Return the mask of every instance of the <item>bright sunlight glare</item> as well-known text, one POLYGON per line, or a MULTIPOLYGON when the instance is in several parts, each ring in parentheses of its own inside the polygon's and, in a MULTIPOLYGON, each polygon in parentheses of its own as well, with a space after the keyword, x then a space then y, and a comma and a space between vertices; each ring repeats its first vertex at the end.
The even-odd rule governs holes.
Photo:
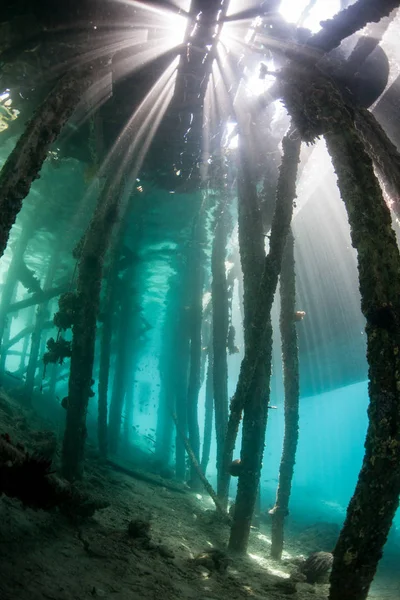
POLYGON ((340 9, 340 0, 317 0, 314 6, 310 10, 306 17, 305 14, 306 10, 311 0, 282 0, 279 11, 286 21, 297 24, 309 29, 314 33, 321 29, 320 22, 334 16, 340 9))
POLYGON ((228 8, 227 15, 230 16, 240 12, 243 11, 253 8, 255 4, 254 0, 230 0, 228 8))
POLYGON ((274 66, 272 62, 269 63, 264 61, 259 63, 257 69, 253 72, 247 75, 245 82, 246 93, 248 97, 255 96, 259 96, 267 91, 269 87, 271 87, 276 80, 274 74, 268 74, 274 72, 274 66), (267 73, 261 74, 261 67, 269 72, 267 73))
POLYGON ((270 573, 279 577, 286 579, 288 579, 290 575, 286 572, 282 570, 278 569, 273 565, 272 561, 265 557, 257 554, 249 553, 249 557, 256 563, 260 566, 265 569, 270 573))
POLYGON ((166 8, 149 4, 133 0, 113 0, 126 5, 132 8, 132 22, 128 24, 141 29, 160 29, 165 30, 163 37, 167 36, 172 47, 183 42, 187 24, 187 20, 184 15, 180 15, 166 8))
POLYGON ((226 125, 226 129, 224 137, 224 145, 229 149, 234 149, 238 148, 239 138, 237 131, 237 124, 233 122, 228 122, 226 125))
MULTIPOLYGON (((99 180, 108 172, 116 172, 120 178, 124 169, 130 168, 130 180, 135 180, 147 150, 154 137, 157 128, 172 98, 179 58, 175 57, 159 77, 130 118, 101 165, 97 176, 99 180)), ((79 223, 84 217, 85 206, 95 184, 95 179, 87 190, 80 209, 75 214, 75 222, 79 223)), ((129 199, 129 193, 123 202, 127 203, 129 199)), ((121 214, 123 211, 121 205, 120 207, 121 214)))

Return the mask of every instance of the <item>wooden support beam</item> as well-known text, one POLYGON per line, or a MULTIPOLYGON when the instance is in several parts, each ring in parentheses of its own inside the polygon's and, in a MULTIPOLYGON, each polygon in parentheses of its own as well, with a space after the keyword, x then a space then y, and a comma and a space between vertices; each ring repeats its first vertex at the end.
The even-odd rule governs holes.
POLYGON ((17 312, 18 311, 28 307, 46 302, 52 298, 67 292, 69 288, 69 284, 65 284, 40 293, 36 293, 27 298, 20 301, 14 303, 9 306, 7 313, 17 312))
MULTIPOLYGON (((26 336, 31 334, 34 329, 34 325, 29 326, 25 328, 12 338, 5 344, 1 347, 3 352, 7 352, 11 347, 17 343, 26 336)), ((42 329, 48 329, 54 327, 53 321, 47 321, 44 325, 42 329)))

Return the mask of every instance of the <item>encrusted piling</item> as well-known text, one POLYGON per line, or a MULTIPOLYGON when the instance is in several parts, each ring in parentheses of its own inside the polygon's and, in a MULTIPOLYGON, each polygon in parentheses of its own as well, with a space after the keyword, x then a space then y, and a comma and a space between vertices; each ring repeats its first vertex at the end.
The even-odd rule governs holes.
POLYGON ((373 171, 373 165, 349 118, 343 117, 334 129, 325 134, 326 141, 338 179, 340 191, 347 210, 351 230, 352 244, 357 249, 362 311, 366 319, 367 353, 369 368, 369 424, 365 444, 365 454, 356 489, 347 511, 347 516, 335 550, 331 581, 330 600, 366 600, 399 502, 400 486, 400 256, 388 209, 373 171))
POLYGON ((294 237, 291 231, 287 238, 280 279, 280 299, 281 303, 280 320, 284 389, 284 415, 285 425, 283 447, 279 473, 278 487, 275 505, 271 510, 271 556, 279 560, 282 555, 284 539, 284 521, 288 513, 292 481, 297 447, 299 426, 299 363, 295 311, 296 288, 295 283, 294 237))
POLYGON ((96 62, 70 71, 57 81, 51 91, 38 108, 36 112, 27 125, 24 131, 3 167, 0 174, 0 257, 4 253, 8 240, 10 231, 22 206, 23 200, 29 192, 32 183, 38 176, 51 145, 55 142, 62 128, 66 123, 85 93, 98 77, 99 64, 96 62))
POLYGON ((365 444, 365 455, 355 491, 348 508, 345 522, 335 549, 331 579, 330 600, 366 600, 398 505, 400 490, 400 255, 392 225, 390 212, 374 173, 373 166, 354 124, 354 110, 344 104, 342 97, 332 81, 325 79, 317 72, 293 76, 292 85, 286 85, 285 101, 304 139, 311 141, 318 135, 323 134, 338 178, 339 189, 347 211, 353 246, 357 249, 361 308, 366 319, 367 357, 369 368, 369 424, 365 444))
POLYGON ((262 461, 269 400, 269 388, 272 358, 272 339, 271 310, 280 272, 284 249, 292 218, 301 141, 298 133, 291 129, 282 141, 283 153, 278 182, 276 207, 271 228, 269 252, 265 259, 264 268, 257 296, 255 300, 256 304, 254 315, 250 323, 249 337, 241 367, 235 395, 239 405, 243 406, 243 432, 241 454, 241 466, 238 479, 238 488, 233 521, 229 543, 230 550, 242 553, 246 552, 250 530, 259 484, 262 461), (266 378, 261 394, 257 387, 260 383, 258 376, 260 363, 265 364, 266 378))

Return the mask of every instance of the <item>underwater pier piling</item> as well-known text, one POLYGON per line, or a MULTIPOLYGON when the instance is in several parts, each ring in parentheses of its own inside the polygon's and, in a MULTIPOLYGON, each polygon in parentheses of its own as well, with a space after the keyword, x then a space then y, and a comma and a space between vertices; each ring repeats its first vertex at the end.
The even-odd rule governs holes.
MULTIPOLYGON (((274 0, 256 6, 261 45, 237 39, 226 27, 221 41, 228 58, 222 61, 217 46, 224 21, 238 21, 238 29, 249 16, 226 15, 230 2, 221 0, 192 0, 189 11, 174 16, 187 26, 178 41, 177 23, 166 25, 169 3, 135 3, 131 22, 123 31, 139 28, 138 12, 159 12, 159 20, 142 25, 152 39, 138 53, 132 38, 119 57, 130 64, 132 42, 132 73, 118 79, 119 65, 113 60, 113 100, 102 115, 103 107, 96 106, 96 115, 104 116, 104 143, 108 152, 125 129, 124 119, 136 106, 152 106, 146 121, 149 135, 140 135, 143 113, 128 127, 128 144, 141 158, 133 177, 130 168, 103 186, 103 168, 95 175, 100 201, 84 238, 78 264, 77 292, 58 286, 14 302, 7 281, 2 290, 0 333, 7 327, 5 318, 39 302, 39 314, 27 377, 31 392, 37 380, 38 335, 46 329, 45 306, 58 292, 67 290, 75 303, 68 396, 61 401, 67 416, 61 468, 71 482, 82 475, 86 427, 91 427, 90 401, 96 376, 96 331, 100 319, 104 336, 100 354, 98 444, 102 458, 119 447, 124 396, 124 448, 136 447, 132 426, 151 428, 150 396, 157 412, 156 460, 170 465, 176 426, 175 477, 185 481, 191 469, 191 483, 203 482, 226 522, 231 462, 241 419, 243 427, 241 459, 235 463, 238 486, 229 549, 244 554, 248 547, 250 528, 259 490, 270 395, 272 343, 271 309, 280 276, 286 428, 276 503, 272 510, 272 556, 279 559, 282 553, 298 434, 299 381, 295 312, 295 265, 291 228, 301 143, 325 136, 349 219, 353 244, 358 254, 362 311, 367 321, 370 409, 365 458, 334 555, 330 600, 366 600, 400 497, 400 254, 391 225, 391 216, 373 172, 373 162, 393 197, 399 215, 400 155, 371 113, 346 99, 343 81, 324 71, 324 59, 343 40, 400 6, 400 0, 358 0, 323 25, 314 36, 275 12, 279 3, 274 0), (219 187, 228 194, 235 180, 238 185, 239 241, 245 292, 237 303, 244 305, 244 355, 238 382, 236 364, 227 361, 227 353, 238 351, 233 340, 243 305, 232 310, 233 283, 229 283, 230 253, 226 253, 231 224, 223 192, 188 243, 195 203, 207 195, 184 194, 207 184, 208 199, 218 197, 218 185, 212 180, 213 169, 222 161, 226 170, 219 187), (147 207, 144 238, 137 253, 150 262, 137 273, 129 271, 120 279, 118 268, 108 273, 105 320, 99 318, 107 254, 113 254, 112 238, 116 221, 130 223, 120 242, 132 242, 132 218, 121 209, 122 180, 129 169, 126 202, 147 207), (283 140, 283 157, 278 180, 275 158, 285 122, 273 109, 262 120, 247 98, 240 108, 233 99, 242 83, 249 90, 260 57, 283 66, 266 94, 283 100, 293 125, 283 140), (145 354, 134 315, 145 310, 154 317, 158 356, 153 345, 150 359, 143 369, 145 354), (171 34, 171 47, 143 65, 141 54, 158 46, 159 30, 171 34), (208 351, 203 447, 201 449, 199 393, 204 378, 204 354, 208 351), (203 476, 216 440, 217 495, 203 476), (167 79, 151 96, 140 96, 160 70, 167 79), (138 371, 147 395, 134 409, 132 401, 138 371), (115 400, 108 416, 107 387, 110 374, 115 376, 115 400), (113 347, 114 316, 121 305, 119 348, 113 347), (134 279, 143 291, 143 310, 136 304, 130 284, 134 279), (228 408, 228 375, 235 373, 236 391, 228 408), (228 129, 240 130, 237 155, 228 129), (206 304, 213 307, 213 323, 207 321, 206 304), (266 237, 270 237, 270 252, 265 256, 266 237), (249 138, 240 129, 245 120, 249 138)), ((105 63, 92 63, 63 75, 28 125, 0 175, 0 256, 31 183, 37 177, 52 144, 105 63)), ((85 128, 71 135, 56 164, 67 158, 79 163, 86 186, 87 166, 98 169, 98 156, 91 155, 85 128)), ((27 259, 39 257, 38 276, 42 278, 49 247, 26 251, 27 259)), ((24 365, 30 324, 3 346, 4 362, 11 344, 25 337, 24 365)), ((119 26, 107 15, 103 24, 115 35, 119 26)), ((60 259, 68 271, 73 261, 64 247, 60 259)), ((316 305, 329 291, 312 290, 316 305)), ((321 333, 305 353, 326 341, 321 333)), ((330 340, 334 358, 341 338, 330 340)), ((58 197, 51 186, 38 192, 58 197)), ((327 262, 339 278, 334 282, 349 282, 327 262)), ((330 319, 330 306, 320 303, 330 319)), ((61 171, 50 174, 58 182, 61 171)), ((314 182, 317 189, 321 179, 318 173, 314 182)))
POLYGON ((224 460, 223 453, 228 417, 228 375, 227 348, 229 325, 229 308, 228 285, 225 265, 228 234, 228 209, 226 195, 221 192, 217 207, 214 230, 214 239, 212 244, 211 267, 212 278, 211 287, 212 317, 212 350, 209 354, 212 366, 212 376, 215 411, 215 421, 217 452, 217 471, 218 475, 217 492, 221 502, 226 504, 228 499, 224 487, 224 460))
POLYGON ((382 127, 372 113, 365 108, 361 109, 357 108, 355 114, 355 122, 356 128, 364 144, 365 149, 372 160, 390 196, 391 206, 398 219, 400 217, 400 153, 391 141, 382 127))
POLYGON ((366 318, 367 356, 369 367, 369 424, 365 445, 365 454, 356 489, 347 511, 347 516, 335 550, 331 581, 330 600, 365 600, 376 571, 398 505, 400 492, 400 255, 391 221, 391 216, 373 171, 373 166, 354 128, 348 119, 343 118, 335 129, 325 134, 328 148, 337 174, 340 191, 348 213, 353 246, 357 249, 362 312, 366 318))
POLYGON ((67 412, 62 454, 62 474, 69 482, 82 477, 84 448, 87 433, 86 426, 86 417, 89 400, 94 394, 91 388, 93 383, 92 376, 94 358, 97 318, 100 306, 100 296, 105 256, 108 250, 113 230, 119 212, 121 188, 124 182, 121 169, 117 177, 105 187, 99 199, 97 208, 84 237, 78 267, 78 274, 76 294, 77 307, 72 325, 72 351, 66 412, 67 412))
POLYGON ((339 46, 344 39, 361 30, 369 23, 374 22, 378 22, 383 18, 389 16, 392 11, 399 7, 400 3, 399 0, 359 0, 342 10, 330 19, 321 23, 322 29, 307 40, 307 47, 316 48, 324 52, 328 52, 339 46))
POLYGON ((18 274, 24 258, 24 254, 30 240, 34 234, 34 228, 29 223, 25 223, 17 240, 13 246, 12 255, 5 282, 1 292, 0 311, 0 364, 5 365, 5 355, 2 355, 6 349, 6 345, 8 341, 8 332, 12 315, 10 315, 10 307, 12 307, 13 300, 15 296, 15 290, 18 283, 18 274))
POLYGON ((117 359, 115 367, 111 398, 109 409, 108 434, 107 438, 109 450, 111 455, 116 455, 120 446, 121 430, 123 419, 123 410, 129 379, 128 375, 132 366, 132 346, 134 342, 133 327, 133 315, 135 308, 135 293, 132 287, 134 267, 131 263, 122 276, 119 284, 122 289, 122 299, 120 305, 120 312, 118 317, 117 334, 117 359))
POLYGON ((230 550, 241 553, 246 552, 252 519, 258 491, 263 453, 269 400, 272 356, 272 334, 271 311, 280 272, 285 245, 292 218, 293 204, 296 194, 296 178, 300 154, 301 138, 292 127, 282 140, 283 151, 277 187, 275 212, 272 222, 269 251, 264 261, 264 267, 256 298, 255 310, 249 323, 248 338, 233 402, 243 409, 243 428, 241 454, 241 467, 238 479, 238 488, 229 543, 230 550), (261 364, 265 370, 265 378, 260 389, 259 370, 261 364))
MULTIPOLYGON (((251 321, 255 313, 255 304, 262 275, 265 257, 262 221, 256 186, 251 174, 251 166, 249 162, 249 154, 247 146, 247 139, 242 138, 242 146, 239 150, 238 195, 238 229, 240 260, 243 277, 243 319, 245 348, 249 343, 249 338, 251 330, 251 321)), ((227 504, 230 481, 230 468, 243 410, 243 396, 235 392, 230 401, 228 421, 224 443, 223 458, 223 468, 220 476, 219 487, 221 498, 225 498, 227 504)), ((265 381, 263 367, 261 364, 258 376, 260 380, 265 381)))
POLYGON ((183 283, 179 286, 180 296, 177 322, 178 326, 175 331, 174 341, 175 347, 175 365, 173 365, 173 384, 175 389, 171 395, 175 401, 176 422, 175 447, 175 475, 178 480, 185 481, 186 475, 186 461, 185 446, 182 437, 178 432, 178 428, 186 437, 187 429, 187 400, 190 345, 190 328, 189 315, 185 307, 189 305, 190 299, 188 288, 189 275, 188 270, 188 256, 186 251, 183 279, 183 283))
MULTIPOLYGON (((202 303, 205 281, 205 259, 203 247, 205 243, 205 220, 204 207, 201 207, 193 225, 192 236, 190 244, 188 263, 190 274, 190 287, 191 291, 189 309, 190 362, 189 367, 186 406, 187 404, 187 423, 190 445, 196 460, 200 462, 200 433, 198 419, 198 402, 201 385, 202 339, 202 330, 203 308, 202 303)), ((200 486, 197 469, 192 464, 190 480, 191 487, 195 489, 200 486)))
POLYGON ((212 72, 214 60, 217 54, 217 46, 225 16, 228 9, 229 1, 223 0, 191 0, 188 12, 189 16, 183 42, 179 52, 179 62, 173 96, 164 119, 160 126, 159 135, 166 140, 161 157, 161 161, 175 166, 181 173, 181 177, 192 185, 199 184, 200 180, 200 167, 196 164, 201 162, 203 132, 203 117, 205 96, 212 72), (185 152, 182 152, 182 144, 185 144, 185 152))
POLYGON ((97 425, 98 433, 98 443, 100 455, 103 461, 107 458, 108 450, 108 390, 110 378, 110 371, 111 349, 113 330, 115 322, 114 312, 117 298, 118 268, 117 269, 119 255, 121 249, 120 244, 116 244, 109 260, 109 267, 107 276, 104 303, 104 312, 102 320, 100 349, 99 366, 98 399, 98 421, 97 425))
POLYGON ((1 170, 0 175, 0 258, 6 247, 11 229, 22 206, 22 202, 29 192, 32 183, 38 176, 51 145, 57 138, 62 128, 68 120, 86 92, 99 77, 99 69, 103 68, 103 61, 97 60, 93 62, 69 71, 60 78, 35 112, 1 170))
POLYGON ((275 505, 269 512, 271 516, 271 556, 276 559, 281 559, 284 540, 284 521, 289 512, 289 504, 299 432, 299 398, 300 394, 299 375, 299 364, 296 322, 294 317, 296 296, 294 248, 294 239, 292 231, 288 234, 282 262, 280 281, 280 299, 281 305, 280 320, 283 372, 284 394, 284 417, 285 423, 282 455, 280 465, 278 486, 275 505))
POLYGON ((362 311, 366 319, 367 357, 369 368, 369 425, 365 445, 365 456, 354 494, 347 511, 347 516, 335 549, 331 579, 330 600, 366 600, 398 505, 400 488, 400 255, 392 225, 390 212, 374 173, 372 162, 356 129, 352 110, 347 107, 334 83, 316 71, 308 70, 303 72, 299 69, 297 75, 290 71, 291 82, 285 85, 284 101, 305 141, 312 142, 318 135, 323 135, 338 179, 338 186, 348 214, 352 243, 357 251, 362 311))

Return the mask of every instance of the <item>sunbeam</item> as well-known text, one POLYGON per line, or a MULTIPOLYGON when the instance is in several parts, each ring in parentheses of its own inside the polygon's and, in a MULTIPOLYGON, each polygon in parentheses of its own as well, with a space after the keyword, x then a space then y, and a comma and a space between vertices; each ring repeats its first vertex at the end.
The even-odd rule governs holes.
POLYGON ((145 27, 152 27, 156 26, 165 27, 169 27, 172 23, 176 23, 176 17, 182 18, 189 15, 187 11, 189 2, 182 0, 182 2, 151 2, 143 2, 135 0, 113 0, 114 3, 121 4, 132 9, 132 18, 138 21, 138 25, 145 27))
POLYGON ((134 181, 159 124, 171 100, 175 81, 178 60, 176 57, 159 77, 126 124, 102 163, 95 178, 90 185, 80 206, 75 219, 76 226, 85 218, 86 208, 91 199, 98 191, 98 182, 108 177, 116 177, 121 178, 130 164, 129 180, 134 181), (135 161, 133 157, 138 149, 139 151, 135 161))
POLYGON ((306 0, 282 0, 280 4, 279 12, 288 23, 298 24, 306 28, 315 33, 321 29, 320 22, 328 19, 338 13, 341 7, 340 0, 324 0, 323 2, 306 0))
POLYGON ((44 598, 241 598, 319 597, 334 600, 398 600, 400 455, 400 279, 400 102, 399 0, 7 0, 0 19, 0 255, 0 363, 0 514, 1 600, 44 598))

